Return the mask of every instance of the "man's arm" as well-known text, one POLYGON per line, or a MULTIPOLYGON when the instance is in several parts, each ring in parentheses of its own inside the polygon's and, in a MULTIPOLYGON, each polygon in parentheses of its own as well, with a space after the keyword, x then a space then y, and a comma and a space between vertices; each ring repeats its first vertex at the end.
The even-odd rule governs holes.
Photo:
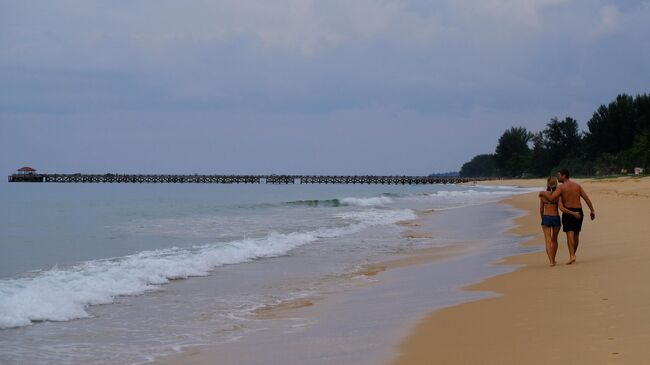
POLYGON ((590 200, 588 196, 582 187, 581 185, 580 188, 580 196, 584 199, 588 206, 591 212, 590 215, 591 220, 594 220, 595 218, 595 211, 591 201, 590 200))
POLYGON ((544 201, 541 197, 539 200, 539 207, 540 217, 543 217, 544 209, 544 201))
POLYGON ((565 207, 562 201, 562 199, 558 200, 558 207, 561 212, 564 213, 572 215, 578 219, 580 218, 580 213, 573 211, 570 210, 565 207))
POLYGON ((551 192, 547 191, 543 191, 538 194, 539 197, 541 197, 545 198, 550 201, 554 201, 558 199, 560 197, 561 193, 562 185, 560 185, 555 191, 551 192))

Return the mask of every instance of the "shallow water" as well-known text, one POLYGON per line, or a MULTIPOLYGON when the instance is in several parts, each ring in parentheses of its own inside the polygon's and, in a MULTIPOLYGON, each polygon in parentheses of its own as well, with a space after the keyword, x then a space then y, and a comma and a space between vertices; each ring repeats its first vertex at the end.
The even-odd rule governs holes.
MULTIPOLYGON (((122 364, 142 362, 187 346, 241 341, 267 329, 268 322, 251 319, 251 311, 263 305, 301 297, 316 297, 368 284, 341 274, 355 271, 360 265, 402 255, 416 248, 447 244, 475 235, 484 238, 484 228, 441 231, 436 239, 404 239, 400 234, 404 229, 394 223, 415 217, 415 209, 440 209, 437 220, 453 216, 443 209, 489 203, 520 190, 458 186, 294 186, 250 185, 83 185, 5 184, 0 191, 3 209, 0 221, 0 328, 0 359, 3 364, 29 363, 34 364, 122 364)), ((455 268, 448 275, 460 280, 468 270, 455 268)))
MULTIPOLYGON (((418 222, 424 222, 422 229, 431 231, 448 245, 461 245, 464 253, 423 264, 417 264, 394 268, 371 278, 363 278, 369 282, 338 291, 316 302, 315 306, 294 310, 273 320, 264 322, 264 328, 236 342, 197 348, 204 358, 218 358, 220 364, 252 365, 261 363, 270 365, 331 364, 335 363, 362 365, 389 363, 399 342, 419 319, 433 310, 463 302, 492 296, 492 293, 460 291, 461 286, 513 270, 515 266, 493 265, 500 259, 506 256, 533 251, 538 248, 524 248, 519 245, 521 238, 506 234, 512 219, 521 213, 503 204, 487 203, 482 205, 451 210, 427 216, 418 222)), ((183 356, 163 361, 175 364, 183 363, 183 356)))

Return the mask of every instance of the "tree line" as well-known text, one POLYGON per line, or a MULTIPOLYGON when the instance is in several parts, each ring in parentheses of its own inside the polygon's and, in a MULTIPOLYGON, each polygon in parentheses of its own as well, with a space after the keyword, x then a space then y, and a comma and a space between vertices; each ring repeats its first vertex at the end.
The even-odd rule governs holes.
POLYGON ((512 127, 503 132, 499 139, 494 153, 477 155, 461 167, 460 176, 465 177, 539 177, 551 175, 561 168, 567 168, 575 175, 589 176, 618 174, 624 171, 632 171, 636 167, 650 169, 650 94, 633 96, 622 94, 607 105, 601 105, 587 123, 587 131, 580 131, 576 120, 570 117, 560 120, 553 117, 542 131, 532 132, 523 127, 512 127))

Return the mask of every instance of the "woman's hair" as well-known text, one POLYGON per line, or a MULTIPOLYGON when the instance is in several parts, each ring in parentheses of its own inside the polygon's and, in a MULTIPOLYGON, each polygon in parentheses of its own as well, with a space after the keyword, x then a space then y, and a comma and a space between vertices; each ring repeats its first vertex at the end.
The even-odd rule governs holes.
POLYGON ((553 191, 556 189, 558 184, 558 180, 556 176, 549 176, 547 180, 547 191, 553 191))

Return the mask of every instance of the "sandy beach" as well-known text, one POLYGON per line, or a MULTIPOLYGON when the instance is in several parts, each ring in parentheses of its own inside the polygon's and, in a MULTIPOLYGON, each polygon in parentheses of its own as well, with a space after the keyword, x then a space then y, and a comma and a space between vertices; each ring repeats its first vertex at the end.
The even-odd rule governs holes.
MULTIPOLYGON (((650 275, 650 224, 650 178, 619 178, 599 180, 575 180, 583 185, 595 206, 597 220, 584 222, 576 265, 564 265, 568 257, 565 235, 560 231, 557 267, 548 267, 545 251, 541 251, 507 258, 503 263, 521 265, 517 271, 495 277, 465 288, 470 291, 492 291, 500 296, 450 307, 432 312, 418 323, 409 335, 398 347, 398 356, 390 365, 448 364, 650 364, 650 291, 646 280, 650 275)), ((517 219, 511 233, 531 237, 524 245, 543 245, 543 237, 539 224, 538 201, 535 192, 510 198, 504 202, 529 213, 517 219)), ((499 185, 544 186, 544 180, 502 181, 493 182, 499 185)))
MULTIPOLYGON (((468 293, 478 293, 474 300, 436 310, 419 319, 413 318, 412 327, 399 337, 394 337, 393 358, 375 362, 396 365, 439 364, 647 364, 650 357, 650 331, 650 292, 646 283, 650 269, 646 264, 650 259, 648 218, 650 214, 650 178, 621 178, 597 180, 575 180, 585 188, 596 208, 597 220, 584 222, 577 264, 568 266, 564 264, 568 259, 565 234, 560 232, 557 267, 549 267, 543 247, 543 237, 539 224, 537 193, 528 193, 509 198, 502 202, 526 213, 514 221, 514 227, 507 233, 514 237, 525 237, 522 246, 541 248, 534 252, 508 257, 502 260, 506 273, 463 288, 468 293), (497 294, 486 299, 484 293, 497 294)), ((457 257, 468 244, 453 247, 425 249, 407 258, 365 266, 358 274, 378 277, 379 283, 389 283, 397 278, 408 278, 400 270, 432 267, 449 258, 457 257)), ((262 309, 257 313, 262 319, 285 318, 294 316, 319 317, 331 310, 339 315, 342 308, 340 296, 333 296, 334 300, 299 301, 262 309)), ((238 363, 246 359, 247 347, 235 348, 226 351, 216 348, 190 349, 181 355, 161 360, 160 364, 209 364, 219 359, 218 363, 238 363)), ((403 234, 421 237, 429 234, 424 220, 401 222, 408 230, 403 234)), ((538 179, 484 182, 493 185, 511 185, 542 188, 546 181, 538 179)), ((309 363, 313 349, 323 349, 321 342, 299 350, 294 347, 285 359, 294 359, 298 355, 309 363)), ((375 298, 362 292, 359 297, 373 315, 377 315, 375 306, 392 299, 384 296, 375 298)), ((338 328, 333 328, 327 343, 342 350, 347 345, 331 341, 350 329, 338 328)), ((283 356, 277 354, 277 344, 273 343, 265 350, 280 357, 270 362, 278 363, 283 356)), ((412 302, 413 298, 405 297, 396 302, 404 305, 412 302)), ((425 270, 412 272, 426 277, 425 270)), ((368 364, 363 360, 353 364, 368 364)), ((424 281, 419 286, 431 285, 424 281)))

